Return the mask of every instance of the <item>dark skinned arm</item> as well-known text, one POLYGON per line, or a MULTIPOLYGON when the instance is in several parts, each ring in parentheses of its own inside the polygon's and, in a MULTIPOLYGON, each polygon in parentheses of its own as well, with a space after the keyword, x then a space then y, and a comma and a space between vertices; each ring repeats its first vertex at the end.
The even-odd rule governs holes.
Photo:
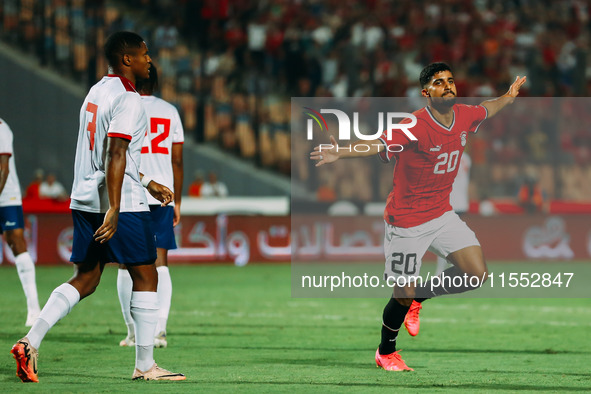
POLYGON ((183 144, 177 143, 172 145, 172 154, 171 158, 173 171, 174 187, 175 200, 174 213, 173 225, 176 226, 180 221, 180 213, 181 199, 183 184, 183 178, 184 174, 183 165, 183 144))
MULTIPOLYGON (((170 189, 163 185, 158 183, 151 179, 146 188, 150 194, 160 202, 163 207, 167 205, 174 200, 174 193, 170 189)), ((144 178, 144 174, 140 172, 140 179, 143 183, 144 178)))
POLYGON ((109 208, 105 215, 103 223, 97 230, 94 235, 96 241, 103 243, 112 238, 117 229, 118 219, 120 207, 121 191, 125 172, 126 162, 126 152, 130 141, 120 138, 114 138, 108 137, 107 142, 105 162, 106 181, 109 203, 109 208))
POLYGON ((1 156, 0 154, 0 194, 1 194, 5 186, 8 177, 9 171, 9 161, 10 155, 6 154, 2 154, 1 156))
POLYGON ((480 104, 487 109, 488 119, 494 116, 502 109, 507 105, 512 104, 519 93, 520 88, 526 81, 526 77, 517 76, 516 79, 510 87, 507 93, 504 95, 495 99, 485 101, 480 104))

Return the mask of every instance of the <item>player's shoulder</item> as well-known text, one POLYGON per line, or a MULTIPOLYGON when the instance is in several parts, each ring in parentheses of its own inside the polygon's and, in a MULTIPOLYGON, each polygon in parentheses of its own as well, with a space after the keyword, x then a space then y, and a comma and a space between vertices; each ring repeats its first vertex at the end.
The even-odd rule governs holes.
POLYGON ((172 104, 161 98, 151 95, 153 96, 141 96, 145 104, 151 105, 158 108, 162 110, 162 111, 177 112, 177 108, 172 104))
POLYGON ((143 108, 143 103, 139 94, 135 91, 127 90, 120 90, 113 92, 113 105, 117 106, 122 105, 135 107, 139 107, 143 108))
POLYGON ((12 132, 10 128, 6 122, 1 118, 0 119, 0 134, 1 132, 4 138, 5 138, 9 136, 12 137, 12 132))
POLYGON ((417 119, 418 120, 426 120, 430 117, 428 111, 427 107, 424 107, 420 109, 415 111, 412 113, 417 119))
POLYGON ((121 89, 127 92, 137 93, 137 92, 133 83, 128 79, 122 76, 113 74, 110 74, 104 78, 108 78, 108 82, 115 88, 121 89))
POLYGON ((143 101, 153 103, 160 106, 169 107, 174 107, 169 103, 165 100, 156 96, 152 95, 141 95, 143 101))
MULTIPOLYGON (((419 134, 426 131, 425 126, 429 125, 431 117, 426 106, 420 109, 413 112, 412 111, 412 115, 416 118, 416 125, 412 129, 413 134, 419 134)), ((400 123, 411 123, 411 118, 409 117, 400 123)))
POLYGON ((473 105, 461 103, 454 104, 454 108, 458 114, 476 111, 480 111, 485 110, 483 106, 479 104, 477 105, 473 105))
POLYGON ((488 112, 486 108, 482 105, 456 104, 454 107, 457 116, 456 117, 458 124, 463 128, 467 128, 472 132, 476 132, 481 122, 488 118, 488 112))
POLYGON ((123 77, 110 75, 104 77, 91 88, 87 96, 87 100, 94 101, 101 101, 105 100, 109 101, 113 101, 117 98, 122 97, 129 97, 133 100, 140 101, 140 97, 130 81, 123 77))
POLYGON ((425 118, 426 114, 426 110, 425 108, 421 108, 421 109, 415 111, 410 114, 411 116, 407 116, 399 123, 403 124, 410 123, 415 119, 412 119, 413 115, 417 122, 425 118))

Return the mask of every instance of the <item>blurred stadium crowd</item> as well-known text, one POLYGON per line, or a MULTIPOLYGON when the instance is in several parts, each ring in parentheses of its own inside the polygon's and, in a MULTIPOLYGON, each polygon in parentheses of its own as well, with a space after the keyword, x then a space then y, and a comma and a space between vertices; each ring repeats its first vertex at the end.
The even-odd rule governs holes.
MULTIPOLYGON (((528 82, 521 96, 544 97, 587 96, 591 87, 589 57, 591 1, 511 0, 396 0, 136 0, 107 2, 99 0, 3 0, 1 10, 1 40, 37 56, 41 65, 69 74, 76 82, 91 86, 107 69, 100 50, 106 37, 115 30, 134 30, 147 39, 150 51, 161 71, 161 97, 179 107, 187 135, 199 142, 217 143, 224 150, 288 175, 292 167, 290 143, 290 96, 374 96, 419 97, 418 76, 423 66, 434 61, 446 61, 453 67, 459 96, 486 97, 501 95, 517 75, 527 75, 528 82)), ((591 172, 591 132, 570 123, 555 127, 531 127, 522 131, 517 120, 511 125, 491 124, 470 143, 473 164, 472 198, 515 196, 524 180, 534 178, 550 199, 589 200, 591 172)), ((336 191, 339 197, 362 201, 383 200, 390 187, 388 182, 380 182, 380 188, 370 186, 373 180, 390 178, 391 167, 368 161, 344 164, 337 177, 320 172, 311 176, 311 163, 297 163, 295 174, 301 181, 320 183, 336 191)), ((563 113, 578 117, 587 115, 585 108, 562 108, 563 113)))

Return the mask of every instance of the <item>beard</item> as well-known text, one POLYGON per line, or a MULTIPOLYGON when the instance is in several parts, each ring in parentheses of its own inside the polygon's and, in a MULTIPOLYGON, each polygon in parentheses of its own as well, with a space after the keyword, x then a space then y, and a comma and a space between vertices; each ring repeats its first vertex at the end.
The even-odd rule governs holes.
POLYGON ((456 101, 456 97, 454 94, 453 96, 441 97, 431 97, 431 102, 433 107, 434 107, 440 112, 445 112, 452 108, 454 104, 455 106, 456 101))

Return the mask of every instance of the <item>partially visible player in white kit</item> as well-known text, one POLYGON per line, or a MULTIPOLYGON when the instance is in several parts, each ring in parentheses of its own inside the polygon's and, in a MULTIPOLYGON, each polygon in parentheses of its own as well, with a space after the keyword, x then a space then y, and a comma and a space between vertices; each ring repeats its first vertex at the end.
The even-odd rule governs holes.
POLYGON ((184 375, 167 371, 157 366, 153 357, 153 340, 158 316, 156 257, 155 241, 144 186, 165 205, 174 199, 172 191, 139 173, 140 153, 147 127, 147 120, 141 99, 135 88, 136 80, 149 78, 150 59, 145 41, 133 32, 118 32, 109 37, 104 47, 110 73, 91 88, 80 110, 80 125, 76 152, 74 182, 71 197, 71 205, 74 227, 72 255, 70 259, 75 265, 75 272, 72 278, 55 289, 29 332, 14 345, 11 351, 17 363, 17 376, 24 382, 38 382, 37 369, 38 348, 51 327, 68 314, 79 301, 93 293, 99 283, 105 263, 112 262, 126 264, 133 279, 133 292, 131 298, 131 310, 136 332, 136 358, 132 380, 185 380, 184 375))
MULTIPOLYGON (((178 111, 174 106, 153 95, 158 85, 158 76, 156 67, 152 63, 150 71, 150 79, 139 81, 137 87, 142 99, 148 119, 149 126, 142 150, 140 171, 157 182, 175 191, 174 203, 164 207, 156 199, 146 192, 156 235, 156 243, 157 251, 156 268, 158 272, 158 289, 159 315, 154 342, 155 347, 167 347, 166 330, 167 322, 170 309, 172 292, 172 283, 168 267, 167 254, 169 249, 177 249, 174 234, 174 227, 180 222, 180 210, 183 181, 183 162, 182 149, 184 141, 184 131, 178 111)), ((128 331, 126 338, 120 341, 120 346, 131 346, 135 344, 134 326, 130 311, 130 303, 132 291, 132 280, 125 266, 120 264, 117 282, 117 287, 123 315, 128 331)))
POLYGON ((9 126, 4 120, 0 118, 0 234, 4 234, 5 241, 11 249, 15 257, 15 264, 25 295, 27 303, 27 312, 26 326, 31 327, 40 312, 35 277, 35 265, 28 251, 24 235, 24 217, 23 213, 20 187, 15 164, 13 146, 13 134, 9 126))
MULTIPOLYGON (((469 184, 470 178, 471 160, 468 154, 464 152, 460 160, 458 172, 454 181, 450 195, 450 203, 453 210, 457 213, 460 218, 469 210, 469 184)), ((437 256, 437 264, 436 275, 438 275, 444 271, 448 264, 447 260, 441 256, 437 256)))

